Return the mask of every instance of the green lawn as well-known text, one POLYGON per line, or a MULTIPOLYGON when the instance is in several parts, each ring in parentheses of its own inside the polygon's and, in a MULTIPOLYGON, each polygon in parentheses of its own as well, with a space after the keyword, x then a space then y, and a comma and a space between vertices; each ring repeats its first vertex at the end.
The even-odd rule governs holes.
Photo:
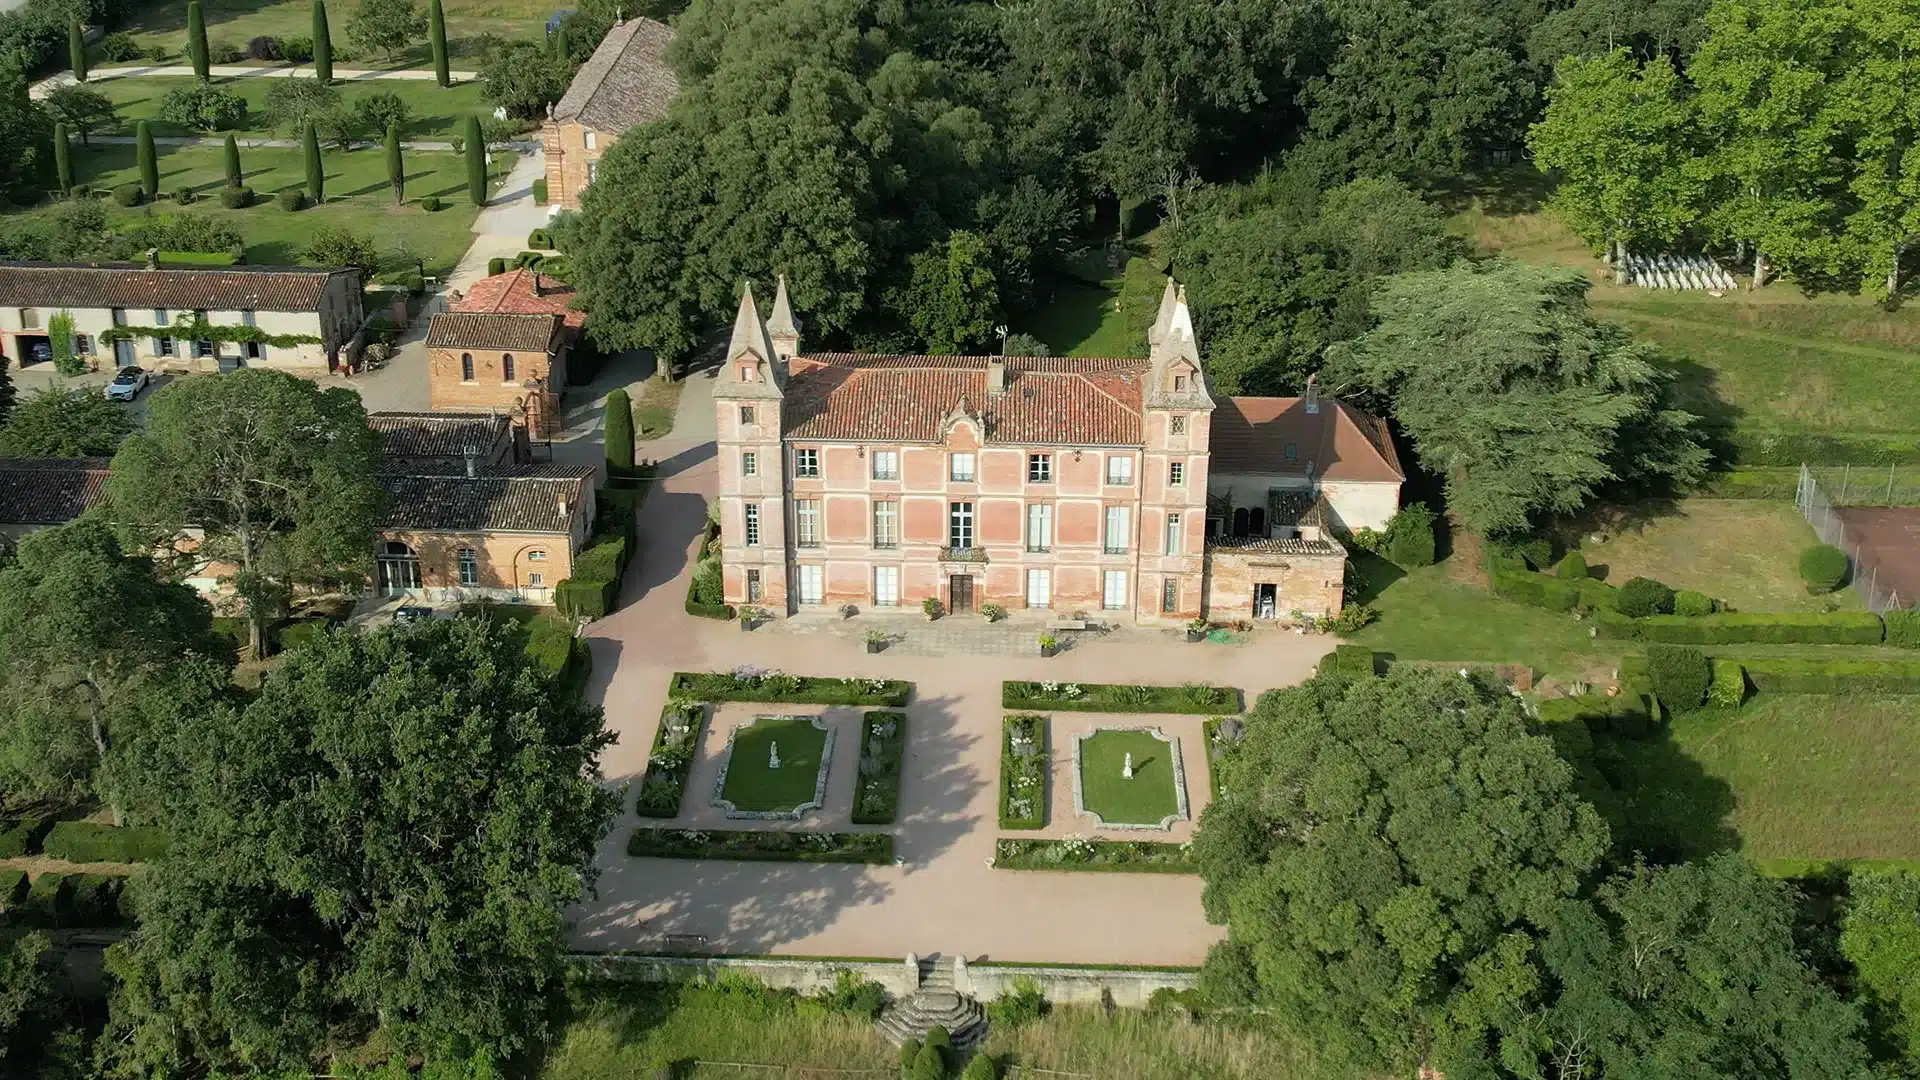
POLYGON ((1790 502, 1751 500, 1683 499, 1656 517, 1621 522, 1606 528, 1607 541, 1596 544, 1583 540, 1579 548, 1591 568, 1604 567, 1606 581, 1618 585, 1638 575, 1656 579, 1674 588, 1698 590, 1747 612, 1819 611, 1832 607, 1859 609, 1859 597, 1849 589, 1825 596, 1809 596, 1797 575, 1797 555, 1819 539, 1790 502))
MULTIPOLYGON (((539 36, 554 6, 525 0, 443 0, 450 56, 476 64, 483 33, 508 38, 539 36)), ((230 42, 244 51, 249 39, 256 36, 310 37, 312 32, 312 5, 306 0, 201 0, 209 42, 230 42)), ((159 0, 129 15, 120 26, 144 47, 158 45, 170 52, 170 62, 185 64, 186 4, 177 0, 159 0)), ((346 33, 354 4, 330 5, 329 18, 336 67, 431 67, 430 53, 424 37, 395 59, 382 54, 357 56, 346 33)), ((416 4, 416 9, 424 12, 425 4, 416 4)))
POLYGON ((1702 711, 1674 718, 1664 731, 1646 740, 1603 739, 1602 750, 1617 753, 1616 763, 1601 765, 1621 790, 1629 837, 1638 847, 1688 857, 1731 846, 1757 858, 1816 859, 1920 859, 1920 852, 1920 731, 1913 697, 1761 695, 1736 712, 1702 711))
MULTIPOLYGON (((351 109, 357 101, 376 93, 394 93, 412 108, 412 117, 401 136, 407 140, 445 140, 462 133, 467 116, 492 114, 479 82, 458 83, 444 90, 432 81, 387 79, 340 84, 342 106, 351 109)), ((209 133, 180 128, 157 120, 163 98, 172 89, 192 85, 194 80, 182 78, 141 77, 98 80, 91 86, 115 102, 121 121, 119 133, 132 134, 139 120, 149 120, 155 136, 199 135, 216 138, 225 133, 209 133)), ((247 123, 235 134, 248 137, 297 138, 297 133, 271 130, 266 115, 266 92, 275 79, 249 77, 221 80, 219 85, 244 97, 249 109, 247 123)))
POLYGON ((767 717, 739 729, 734 736, 722 796, 742 811, 788 811, 813 800, 827 733, 814 727, 806 717, 767 717), (778 744, 778 768, 770 766, 774 744, 778 744))
POLYGON ((1172 755, 1168 744, 1143 730, 1104 730, 1080 742, 1079 768, 1084 807, 1109 824, 1156 825, 1178 811, 1172 755), (1123 777, 1126 756, 1130 752, 1133 766, 1133 779, 1123 777))
MULTIPOLYGON (((1053 302, 1037 311, 1012 329, 1039 337, 1055 355, 1113 357, 1130 357, 1146 355, 1146 334, 1157 311, 1165 280, 1156 270, 1152 257, 1131 257, 1121 275, 1098 281, 1067 277, 1056 283, 1053 302)), ((1104 272, 1104 263, 1088 269, 1104 272)))

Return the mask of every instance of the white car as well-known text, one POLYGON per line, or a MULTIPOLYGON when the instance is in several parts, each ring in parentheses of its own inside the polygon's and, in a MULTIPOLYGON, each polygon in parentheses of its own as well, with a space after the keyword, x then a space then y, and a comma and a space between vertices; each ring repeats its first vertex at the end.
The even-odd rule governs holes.
POLYGON ((113 380, 105 388, 106 397, 111 400, 132 402, 142 390, 149 385, 150 373, 139 367, 120 368, 113 380))

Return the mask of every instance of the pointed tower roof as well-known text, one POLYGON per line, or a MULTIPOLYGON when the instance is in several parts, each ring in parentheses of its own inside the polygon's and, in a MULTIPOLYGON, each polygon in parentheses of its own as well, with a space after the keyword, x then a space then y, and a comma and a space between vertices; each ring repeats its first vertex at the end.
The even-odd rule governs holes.
POLYGON ((1178 299, 1177 287, 1173 277, 1169 274, 1166 279, 1165 287, 1156 317, 1148 333, 1149 343, 1157 343, 1169 324, 1178 299))
POLYGON ((751 290, 750 282, 745 282, 743 286, 740 302, 732 332, 727 355, 729 360, 736 359, 744 354, 750 354, 762 361, 772 361, 775 356, 766 325, 760 315, 751 290))
POLYGON ((767 322, 767 331, 772 335, 798 337, 800 328, 792 313, 785 276, 781 274, 777 278, 776 292, 771 313, 767 322))
POLYGON ((1176 286, 1170 278, 1154 331, 1150 335, 1150 355, 1156 365, 1168 359, 1181 357, 1198 364, 1199 358, 1192 318, 1183 286, 1176 286))

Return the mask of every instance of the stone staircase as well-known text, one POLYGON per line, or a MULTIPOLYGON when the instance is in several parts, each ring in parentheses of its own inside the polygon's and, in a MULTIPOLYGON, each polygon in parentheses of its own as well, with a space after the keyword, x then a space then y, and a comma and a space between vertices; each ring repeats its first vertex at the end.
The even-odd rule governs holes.
POLYGON ((913 968, 918 990, 891 1002, 876 1021, 876 1026, 892 1045, 898 1046, 910 1039, 922 1039, 933 1026, 946 1027, 956 1052, 966 1053, 986 1038, 988 1022, 981 1004, 957 990, 956 961, 951 955, 922 960, 909 955, 906 962, 913 968))

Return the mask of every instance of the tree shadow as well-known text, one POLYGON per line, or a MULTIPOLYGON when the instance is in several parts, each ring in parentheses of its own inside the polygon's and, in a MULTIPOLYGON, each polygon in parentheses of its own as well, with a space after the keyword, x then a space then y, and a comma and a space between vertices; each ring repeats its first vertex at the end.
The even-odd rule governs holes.
POLYGON ((1350 557, 1350 565, 1354 574, 1352 580, 1355 587, 1353 601, 1362 604, 1372 604, 1391 586, 1406 576, 1404 570, 1380 556, 1356 550, 1350 557))
POLYGON ((1681 748, 1664 725, 1640 737, 1618 732, 1595 732, 1593 762, 1612 794, 1612 806, 1599 806, 1612 831, 1616 855, 1624 862, 1637 853, 1656 865, 1682 862, 1740 848, 1740 838, 1726 821, 1735 807, 1733 791, 1724 780, 1708 773, 1681 748))
POLYGON ((1509 216, 1538 212, 1555 187, 1554 178, 1529 164, 1473 169, 1436 181, 1427 188, 1428 197, 1450 215, 1471 209, 1477 204, 1485 213, 1495 216, 1509 216))

